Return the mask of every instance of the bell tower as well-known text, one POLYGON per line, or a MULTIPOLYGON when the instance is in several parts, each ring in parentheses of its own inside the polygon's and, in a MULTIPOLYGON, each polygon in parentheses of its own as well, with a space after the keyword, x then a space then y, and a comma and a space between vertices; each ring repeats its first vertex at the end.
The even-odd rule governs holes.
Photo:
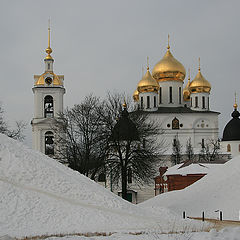
POLYGON ((53 70, 53 66, 54 60, 51 55, 52 51, 50 44, 50 25, 48 28, 48 46, 46 50, 47 55, 44 60, 45 64, 45 72, 40 75, 34 75, 34 87, 32 88, 34 96, 34 115, 32 121, 31 121, 33 137, 33 149, 41 152, 51 157, 56 157, 56 151, 54 143, 54 139, 55 135, 54 130, 54 124, 58 123, 58 114, 63 111, 63 95, 65 94, 64 81, 64 75, 56 75, 53 70))

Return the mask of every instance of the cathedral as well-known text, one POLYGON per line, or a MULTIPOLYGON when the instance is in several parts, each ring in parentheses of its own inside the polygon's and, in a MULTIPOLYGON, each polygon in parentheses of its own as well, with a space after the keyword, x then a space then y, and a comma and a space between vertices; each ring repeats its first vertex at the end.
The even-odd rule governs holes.
POLYGON ((146 73, 139 82, 133 96, 135 104, 135 109, 140 109, 149 113, 149 117, 159 122, 160 125, 163 131, 163 136, 159 136, 159 138, 164 138, 166 153, 171 155, 173 142, 175 141, 177 137, 182 147, 182 151, 185 152, 185 148, 188 141, 191 141, 191 145, 193 146, 194 153, 199 153, 200 149, 210 140, 217 140, 219 131, 218 126, 218 117, 219 113, 211 110, 210 101, 211 84, 203 77, 200 67, 200 58, 199 63, 198 71, 194 79, 191 82, 190 75, 184 88, 184 80, 186 76, 186 71, 183 65, 176 59, 175 59, 170 50, 169 42, 168 41, 167 51, 163 57, 153 68, 151 73, 148 65, 146 73))
MULTIPOLYGON (((232 114, 232 118, 226 126, 223 133, 223 138, 220 143, 219 139, 218 116, 220 113, 211 110, 211 84, 203 75, 200 66, 200 58, 198 69, 195 78, 191 81, 189 72, 188 79, 184 87, 184 82, 186 75, 185 67, 174 57, 170 50, 169 39, 165 55, 156 63, 151 72, 148 63, 146 73, 138 83, 136 90, 133 95, 135 110, 139 109, 148 113, 150 119, 157 121, 162 130, 158 140, 164 139, 164 151, 163 155, 168 156, 156 169, 161 166, 170 167, 173 163, 169 160, 172 153, 175 142, 179 140, 182 155, 186 152, 187 144, 191 143, 194 155, 198 155, 205 146, 211 141, 219 142, 219 147, 223 153, 233 156, 240 154, 240 114, 237 110, 237 105, 235 99, 234 110, 232 114)), ((45 66, 45 71, 40 75, 34 75, 34 85, 32 89, 34 96, 34 115, 31 122, 33 138, 33 149, 43 153, 51 157, 56 158, 56 147, 54 144, 54 125, 61 124, 58 119, 58 114, 63 111, 63 99, 65 92, 63 75, 56 75, 53 70, 53 64, 54 60, 51 55, 52 51, 50 44, 50 28, 48 28, 48 46, 46 50, 47 55, 44 60, 45 66)), ((154 196, 154 180, 151 185, 143 186, 140 187, 133 182, 128 187, 128 193, 132 203, 139 203, 148 199, 154 196)), ((115 194, 121 195, 120 189, 114 189, 115 194)))

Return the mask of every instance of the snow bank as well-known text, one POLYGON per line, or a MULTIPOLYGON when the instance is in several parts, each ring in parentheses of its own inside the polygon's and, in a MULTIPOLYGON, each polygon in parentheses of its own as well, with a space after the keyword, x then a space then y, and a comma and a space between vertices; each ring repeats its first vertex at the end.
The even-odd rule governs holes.
POLYGON ((200 217, 203 211, 205 212, 205 216, 216 218, 219 216, 219 210, 223 212, 223 218, 226 219, 239 220, 240 202, 240 156, 238 156, 224 164, 219 164, 217 168, 213 169, 209 169, 208 175, 207 175, 192 185, 182 190, 174 191, 162 194, 155 197, 140 204, 142 208, 148 209, 155 208, 159 206, 166 207, 181 215, 184 210, 188 216, 200 217))
POLYGON ((13 237, 17 237, 39 235, 47 235, 65 233, 107 232, 124 231, 142 231, 161 227, 162 231, 167 231, 173 222, 178 222, 178 227, 183 225, 176 215, 165 209, 158 209, 158 212, 152 213, 128 202, 123 200, 93 181, 82 175, 68 168, 54 160, 42 154, 29 149, 21 143, 0 134, 0 236, 7 235, 13 237))

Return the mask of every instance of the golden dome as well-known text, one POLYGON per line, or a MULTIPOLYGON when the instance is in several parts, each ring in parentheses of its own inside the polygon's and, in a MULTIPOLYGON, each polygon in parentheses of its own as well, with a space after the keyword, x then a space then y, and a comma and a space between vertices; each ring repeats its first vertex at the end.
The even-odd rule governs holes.
POLYGON ((139 100, 139 93, 137 89, 136 89, 133 95, 133 98, 135 102, 139 100))
POLYGON ((198 72, 196 76, 192 82, 191 82, 189 87, 192 94, 193 93, 199 93, 204 92, 209 93, 211 89, 211 84, 205 79, 201 73, 200 67, 200 63, 199 62, 199 67, 198 72))
POLYGON ((168 43, 167 51, 163 58, 154 66, 152 73, 152 75, 156 80, 161 81, 170 81, 168 80, 182 81, 184 80, 186 73, 184 66, 177 60, 175 59, 170 51, 170 47, 168 43))
POLYGON ((184 101, 190 101, 190 93, 191 93, 189 88, 190 84, 190 73, 189 75, 187 85, 185 87, 183 91, 183 97, 184 101))
POLYGON ((159 88, 159 86, 158 82, 154 79, 149 71, 149 67, 147 67, 147 71, 145 75, 143 77, 138 84, 138 85, 137 89, 139 93, 146 92, 157 92, 159 88))
POLYGON ((42 74, 35 83, 35 85, 43 85, 43 87, 46 83, 46 79, 49 78, 50 78, 50 82, 49 86, 51 84, 51 80, 52 78, 52 82, 54 86, 62 86, 63 84, 62 82, 57 75, 52 72, 46 72, 42 74))

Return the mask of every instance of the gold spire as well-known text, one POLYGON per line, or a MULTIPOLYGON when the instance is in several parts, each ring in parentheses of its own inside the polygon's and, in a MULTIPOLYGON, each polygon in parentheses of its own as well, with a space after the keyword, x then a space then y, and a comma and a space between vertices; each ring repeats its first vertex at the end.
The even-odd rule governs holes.
POLYGON ((190 82, 190 67, 188 70, 188 80, 187 84, 184 89, 183 91, 183 95, 184 101, 190 101, 190 88, 189 90, 190 82))
POLYGON ((238 104, 237 106, 236 93, 235 91, 235 102, 233 106, 236 111, 238 106, 238 104))
POLYGON ((168 44, 167 48, 169 51, 170 47, 170 35, 168 33, 168 44))
POLYGON ((147 55, 147 70, 149 70, 149 57, 147 55))
POLYGON ((123 107, 125 110, 127 107, 126 101, 124 96, 124 100, 123 107))
POLYGON ((200 56, 198 59, 199 64, 198 69, 199 73, 201 71, 200 64, 200 56))
POLYGON ((48 46, 46 50, 47 55, 48 54, 45 59, 52 59, 51 55, 50 55, 52 52, 52 50, 50 46, 50 18, 48 21, 48 46))

